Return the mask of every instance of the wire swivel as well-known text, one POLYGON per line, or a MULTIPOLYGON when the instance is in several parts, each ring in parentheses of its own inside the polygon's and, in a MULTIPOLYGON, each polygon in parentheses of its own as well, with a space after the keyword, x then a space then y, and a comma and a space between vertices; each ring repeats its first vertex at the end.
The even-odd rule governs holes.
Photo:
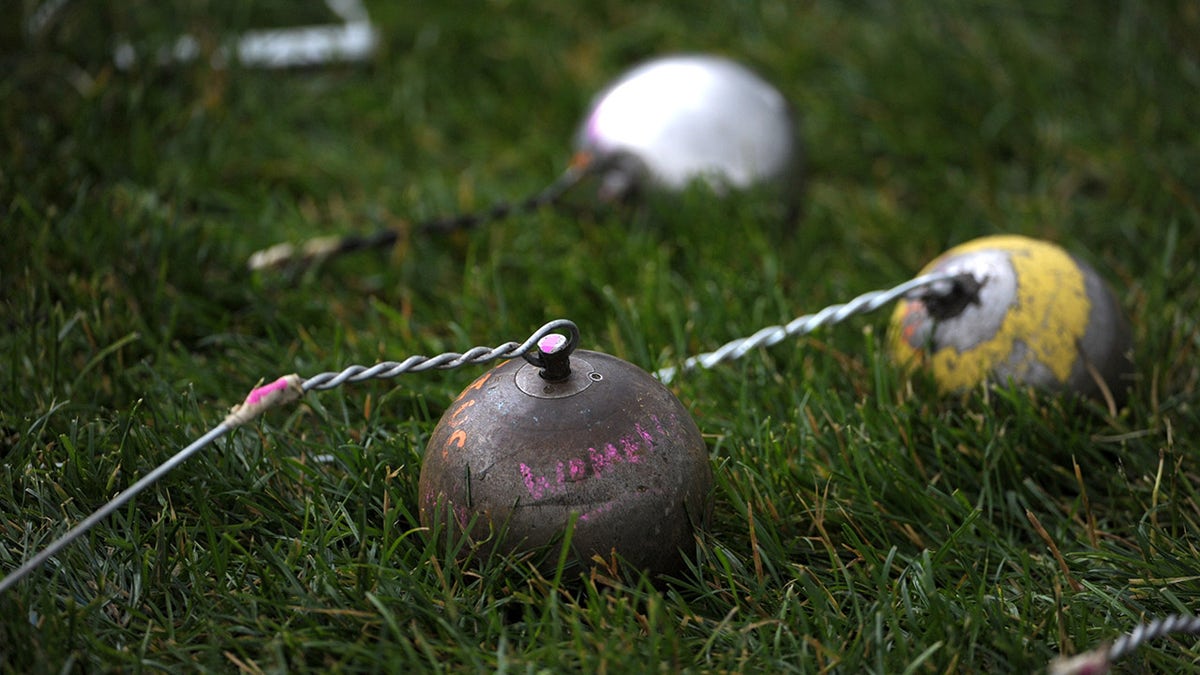
POLYGON ((561 327, 566 329, 568 336, 564 337, 556 332, 545 331, 536 341, 537 350, 525 351, 522 355, 527 362, 540 369, 539 375, 542 379, 552 382, 560 382, 566 380, 571 374, 569 358, 577 347, 580 339, 578 329, 572 322, 560 320, 561 327))
POLYGON ((926 308, 930 317, 937 321, 949 319, 959 315, 970 305, 980 305, 980 292, 989 280, 986 276, 978 277, 969 272, 963 272, 943 282, 937 282, 906 295, 907 299, 922 302, 926 308))

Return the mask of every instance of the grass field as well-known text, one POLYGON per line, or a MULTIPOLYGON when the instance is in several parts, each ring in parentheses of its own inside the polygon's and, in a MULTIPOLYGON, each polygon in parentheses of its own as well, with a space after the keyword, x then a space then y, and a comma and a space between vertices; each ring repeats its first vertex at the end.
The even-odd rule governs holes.
MULTIPOLYGON (((761 328, 906 279, 949 246, 986 234, 1017 233, 1057 242, 1102 272, 1133 321, 1137 378, 1116 416, 1099 404, 1017 390, 979 388, 963 399, 938 397, 926 379, 904 375, 883 351, 887 312, 854 319, 672 383, 704 434, 716 478, 713 516, 693 571, 658 587, 630 572, 542 576, 520 557, 460 565, 419 529, 416 486, 424 445, 443 410, 487 365, 317 392, 236 432, 182 466, 0 598, 0 650, 3 672, 181 671, 1038 672, 1057 654, 1083 652, 1159 614, 1200 611, 1200 8, 1190 1, 854 3, 720 0, 704 3, 585 2, 371 3, 384 47, 371 63, 282 72, 143 62, 126 72, 111 65, 118 38, 150 51, 188 30, 210 48, 220 36, 248 28, 329 19, 321 4, 77 0, 33 37, 13 20, 0 33, 0 573, 6 573, 214 424, 260 380, 523 339, 547 320, 567 317, 580 325, 583 345, 653 370, 761 328), (708 51, 743 60, 779 86, 801 114, 809 177, 800 226, 780 226, 776 205, 759 193, 720 199, 702 190, 626 208, 538 212, 451 237, 416 237, 392 251, 360 253, 297 274, 250 274, 244 264, 250 252, 279 241, 377 228, 522 197, 551 181, 569 160, 571 136, 593 93, 639 59, 674 51, 708 51)), ((1184 672, 1200 663, 1195 638, 1162 639, 1121 663, 1120 672, 1184 672)))

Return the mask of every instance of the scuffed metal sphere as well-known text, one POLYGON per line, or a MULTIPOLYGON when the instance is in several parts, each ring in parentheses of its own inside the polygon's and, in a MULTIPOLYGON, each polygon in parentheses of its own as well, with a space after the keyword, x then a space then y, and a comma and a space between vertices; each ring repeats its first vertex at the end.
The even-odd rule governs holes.
POLYGON ((949 313, 920 299, 901 300, 891 317, 890 352, 900 363, 929 368, 940 389, 947 392, 961 392, 986 381, 1029 385, 1051 391, 1071 391, 1090 397, 1102 396, 1105 389, 1121 400, 1130 372, 1131 337, 1127 320, 1101 277, 1092 268, 1051 243, 1020 236, 989 236, 952 248, 928 264, 921 273, 970 273, 980 285, 974 298, 956 304, 949 313))
POLYGON ((571 518, 576 518, 571 545, 576 559, 586 566, 595 554, 608 559, 614 550, 631 565, 654 575, 679 573, 684 567, 681 552, 695 550, 694 528, 703 527, 711 507, 712 476, 705 444, 689 413, 671 392, 642 370, 613 356, 580 350, 569 357, 570 374, 557 381, 545 379, 537 366, 515 359, 490 370, 465 389, 439 421, 426 449, 419 482, 420 523, 429 528, 438 523, 453 533, 469 530, 474 547, 508 553, 532 550, 561 538, 571 518))
POLYGON ((786 98, 773 86, 747 68, 729 59, 707 55, 675 55, 649 61, 630 70, 598 95, 576 136, 577 155, 606 163, 600 197, 610 199, 621 197, 642 182, 667 190, 681 190, 697 179, 705 181, 717 191, 775 183, 786 191, 800 190, 801 149, 792 112, 786 98))

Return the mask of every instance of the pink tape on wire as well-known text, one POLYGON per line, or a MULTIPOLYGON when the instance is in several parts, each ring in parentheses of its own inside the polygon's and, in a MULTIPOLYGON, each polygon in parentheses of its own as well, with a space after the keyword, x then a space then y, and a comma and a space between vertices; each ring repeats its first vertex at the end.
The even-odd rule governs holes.
POLYGON ((279 378, 273 382, 257 387, 250 392, 243 403, 233 407, 223 422, 230 427, 236 427, 252 420, 269 408, 297 400, 303 395, 302 378, 296 374, 291 374, 279 378))

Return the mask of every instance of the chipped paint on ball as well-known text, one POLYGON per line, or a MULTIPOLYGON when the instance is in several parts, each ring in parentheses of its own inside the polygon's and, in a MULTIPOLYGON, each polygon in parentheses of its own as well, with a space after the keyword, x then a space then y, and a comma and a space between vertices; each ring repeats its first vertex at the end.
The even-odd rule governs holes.
POLYGON ((1093 370, 1099 374, 1109 389, 1117 389, 1116 379, 1128 372, 1129 330, 1110 292, 1093 270, 1053 244, 1013 234, 980 238, 948 250, 920 272, 968 272, 984 282, 976 301, 952 317, 934 321, 924 303, 917 299, 901 301, 894 311, 889 346, 894 357, 904 365, 928 367, 942 391, 953 392, 966 390, 986 380, 1011 381, 1051 390, 1072 390, 1089 395, 1099 393, 1093 370))

